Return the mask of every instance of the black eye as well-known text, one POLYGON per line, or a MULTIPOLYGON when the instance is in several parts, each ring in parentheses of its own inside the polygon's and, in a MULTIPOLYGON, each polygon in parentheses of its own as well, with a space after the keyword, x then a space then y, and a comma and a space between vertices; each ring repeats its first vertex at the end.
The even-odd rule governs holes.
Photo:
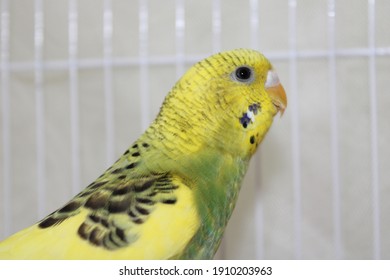
POLYGON ((240 82, 250 82, 253 80, 253 76, 252 69, 246 66, 241 66, 236 69, 234 73, 235 79, 240 82))

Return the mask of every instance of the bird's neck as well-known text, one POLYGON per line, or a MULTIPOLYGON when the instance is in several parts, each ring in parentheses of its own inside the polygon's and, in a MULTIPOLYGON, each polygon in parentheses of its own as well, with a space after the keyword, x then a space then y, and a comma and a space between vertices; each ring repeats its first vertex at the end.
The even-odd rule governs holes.
POLYGON ((228 153, 225 149, 219 148, 206 141, 208 134, 200 135, 201 129, 189 129, 183 132, 178 126, 172 125, 161 117, 141 136, 140 141, 146 142, 152 145, 144 165, 148 170, 157 173, 171 172, 179 177, 194 191, 198 214, 201 221, 201 226, 197 232, 179 258, 194 258, 203 259, 212 257, 218 247, 228 221, 235 206, 241 184, 249 162, 250 156, 244 156, 228 153))
POLYGON ((179 258, 202 259, 212 258, 220 243, 222 236, 236 203, 242 180, 246 172, 248 164, 248 160, 243 160, 238 158, 234 158, 229 155, 219 155, 212 151, 206 150, 198 154, 198 159, 192 167, 198 176, 193 180, 197 180, 194 190, 198 214, 202 222, 200 227, 196 234, 183 252, 183 255, 179 258))

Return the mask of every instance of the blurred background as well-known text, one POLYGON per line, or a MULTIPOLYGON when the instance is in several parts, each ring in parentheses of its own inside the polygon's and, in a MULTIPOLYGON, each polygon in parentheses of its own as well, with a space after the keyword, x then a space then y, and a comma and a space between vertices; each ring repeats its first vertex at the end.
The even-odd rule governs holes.
POLYGON ((390 0, 248 0, 244 1, 222 0, 203 1, 195 0, 61 0, 0 0, 0 70, 0 235, 1 239, 35 222, 62 205, 97 177, 120 156, 154 119, 165 96, 177 79, 195 62, 216 52, 236 48, 253 48, 261 51, 272 61, 287 92, 289 105, 283 118, 276 118, 273 126, 253 159, 233 215, 216 258, 227 259, 390 259, 390 89, 390 0))

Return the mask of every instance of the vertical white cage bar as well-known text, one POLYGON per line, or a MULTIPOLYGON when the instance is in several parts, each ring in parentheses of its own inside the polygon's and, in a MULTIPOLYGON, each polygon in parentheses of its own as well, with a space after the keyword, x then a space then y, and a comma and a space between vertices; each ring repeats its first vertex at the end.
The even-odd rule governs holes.
POLYGON ((371 139, 371 176, 373 219, 373 259, 380 259, 381 255, 380 216, 380 200, 379 177, 378 154, 378 129, 377 125, 378 121, 377 102, 376 75, 376 61, 375 38, 375 34, 376 30, 375 25, 375 0, 368 0, 368 23, 369 57, 369 84, 370 106, 370 121, 371 129, 370 133, 371 139))
POLYGON ((185 10, 184 1, 182 0, 176 0, 175 11, 175 43, 176 63, 176 78, 178 78, 183 74, 185 65, 184 57, 185 49, 185 10))
POLYGON ((141 129, 144 130, 147 128, 150 122, 149 110, 150 98, 148 82, 149 70, 149 60, 148 55, 149 43, 148 36, 149 28, 148 23, 149 19, 148 8, 148 0, 139 0, 139 53, 140 71, 139 76, 140 95, 141 117, 141 129))
POLYGON ((341 223, 341 196, 339 154, 339 137, 338 104, 336 88, 336 61, 335 38, 335 19, 336 13, 335 4, 335 0, 328 0, 328 9, 327 13, 328 17, 328 67, 329 82, 330 104, 330 124, 331 158, 331 167, 333 195, 332 199, 333 205, 333 228, 334 250, 334 257, 338 260, 343 258, 342 246, 341 223))
POLYGON ((115 158, 115 141, 114 112, 113 92, 112 87, 112 45, 113 21, 112 8, 112 4, 111 0, 104 0, 103 23, 103 49, 104 63, 104 84, 105 106, 105 114, 106 136, 106 161, 108 166, 112 164, 115 158))
POLYGON ((222 30, 221 21, 221 1, 219 0, 213 0, 212 5, 212 47, 213 53, 215 53, 221 50, 221 28, 222 30))
POLYGON ((35 85, 35 99, 36 121, 36 138, 37 160, 37 195, 38 213, 37 211, 38 218, 42 218, 46 211, 46 193, 45 180, 46 176, 45 151, 45 135, 44 106, 43 83, 43 54, 44 32, 44 21, 43 4, 42 0, 35 0, 34 5, 34 56, 35 54, 34 63, 35 85))
POLYGON ((259 48, 259 38, 258 34, 259 30, 259 0, 250 0, 249 4, 250 14, 250 34, 251 46, 254 50, 259 48))
POLYGON ((73 195, 80 191, 80 152, 79 116, 78 73, 78 0, 69 0, 68 7, 68 56, 69 63, 68 67, 69 77, 70 107, 70 117, 71 151, 71 191, 73 195))
MULTIPOLYGON (((212 49, 213 53, 217 53, 217 52, 221 51, 221 31, 222 27, 221 18, 221 1, 219 0, 213 0, 212 3, 212 40, 212 49)), ((227 239, 223 238, 220 245, 219 250, 218 249, 216 256, 215 254, 215 259, 225 259, 226 257, 226 253, 225 244, 226 240, 227 239)))
POLYGON ((292 161, 294 200, 294 255, 296 259, 301 259, 302 253, 302 225, 301 218, 302 220, 301 183, 301 171, 300 148, 300 136, 299 113, 297 83, 297 61, 296 38, 296 18, 297 0, 289 0, 288 5, 289 40, 289 64, 290 86, 290 101, 292 128, 292 161))
POLYGON ((2 174, 3 192, 2 202, 3 214, 2 238, 7 236, 12 232, 11 213, 11 189, 12 185, 11 168, 11 142, 10 119, 10 107, 9 84, 10 71, 9 66, 9 37, 10 27, 9 0, 2 0, 1 5, 1 15, 0 38, 1 42, 0 49, 0 58, 1 72, 0 76, 1 82, 2 124, 2 158, 3 170, 2 174))
MULTIPOLYGON (((254 230, 256 239, 254 240, 255 244, 255 259, 264 259, 264 212, 262 200, 262 195, 260 186, 258 184, 254 184, 256 201, 254 207, 255 226, 254 230)), ((251 47, 254 49, 259 49, 259 41, 258 37, 259 27, 259 0, 250 0, 250 31, 251 47)), ((256 156, 253 163, 256 171, 254 177, 255 175, 255 182, 261 182, 260 176, 261 176, 260 172, 256 172, 261 170, 260 161, 260 157, 256 156)))

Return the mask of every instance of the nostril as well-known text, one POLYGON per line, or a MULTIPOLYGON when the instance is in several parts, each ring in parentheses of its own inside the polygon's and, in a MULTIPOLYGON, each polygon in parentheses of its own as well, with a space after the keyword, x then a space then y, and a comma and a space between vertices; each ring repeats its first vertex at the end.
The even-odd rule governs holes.
POLYGON ((277 74, 274 70, 269 70, 267 74, 267 79, 265 85, 266 88, 277 86, 280 83, 279 78, 277 74))

